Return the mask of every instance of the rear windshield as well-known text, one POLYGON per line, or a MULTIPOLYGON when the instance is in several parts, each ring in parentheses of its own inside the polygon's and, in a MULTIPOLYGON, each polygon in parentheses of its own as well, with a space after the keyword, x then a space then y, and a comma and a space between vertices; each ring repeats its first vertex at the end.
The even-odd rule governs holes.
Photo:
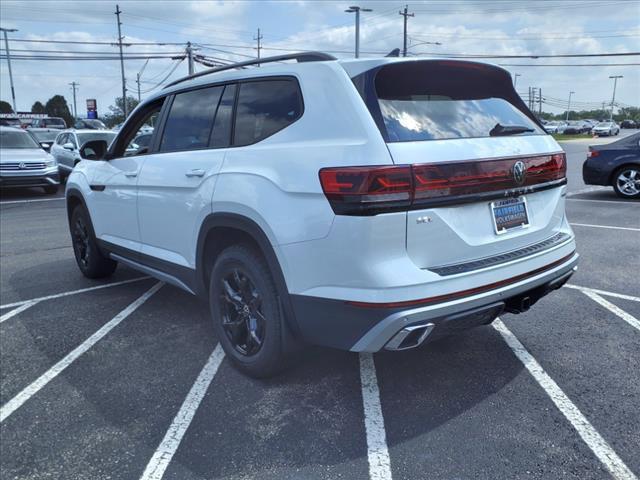
POLYGON ((37 131, 29 130, 29 132, 33 136, 34 136, 37 141, 42 142, 54 141, 58 134, 59 134, 59 130, 57 131, 37 131))
POLYGON ((541 135, 546 134, 523 110, 527 107, 517 106, 512 96, 513 89, 510 84, 509 76, 494 67, 450 65, 440 62, 412 62, 387 65, 378 72, 375 79, 375 89, 379 110, 389 142, 416 141, 513 135, 541 135))
POLYGON ((40 147, 28 133, 17 131, 0 131, 0 148, 5 149, 35 149, 40 147))
POLYGON ((99 140, 103 140, 110 144, 115 137, 117 133, 109 132, 97 132, 93 133, 81 133, 77 134, 77 136, 81 146, 85 144, 86 142, 90 141, 99 140))
POLYGON ((66 125, 63 119, 59 118, 48 118, 43 120, 43 123, 48 126, 59 126, 66 127, 66 125))

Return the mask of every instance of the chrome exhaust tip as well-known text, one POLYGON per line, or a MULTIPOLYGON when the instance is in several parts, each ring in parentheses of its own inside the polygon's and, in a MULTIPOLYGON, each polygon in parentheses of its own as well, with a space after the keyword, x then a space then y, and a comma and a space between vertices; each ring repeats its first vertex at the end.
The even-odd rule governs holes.
POLYGON ((385 349, 398 351, 399 350, 405 350, 417 347, 422 344, 435 327, 435 324, 431 323, 414 325, 406 327, 401 330, 386 344, 385 349))

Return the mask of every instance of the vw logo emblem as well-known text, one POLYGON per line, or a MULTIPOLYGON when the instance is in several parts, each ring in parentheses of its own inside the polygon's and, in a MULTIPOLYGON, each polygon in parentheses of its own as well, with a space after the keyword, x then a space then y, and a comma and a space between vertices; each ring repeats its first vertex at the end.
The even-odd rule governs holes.
POLYGON ((526 175, 526 167, 525 162, 519 161, 514 164, 513 169, 513 177, 515 181, 518 185, 523 185, 526 175))
POLYGON ((26 165, 24 162, 21 162, 19 165, 19 169, 25 169, 26 165))

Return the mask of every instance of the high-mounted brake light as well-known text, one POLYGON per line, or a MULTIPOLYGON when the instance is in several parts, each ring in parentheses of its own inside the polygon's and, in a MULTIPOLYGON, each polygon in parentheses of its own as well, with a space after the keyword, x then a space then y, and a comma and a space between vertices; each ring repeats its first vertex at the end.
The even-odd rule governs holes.
POLYGON ((322 188, 335 213, 343 215, 367 215, 439 205, 449 205, 520 194, 560 185, 566 181, 566 159, 564 153, 539 156, 425 164, 363 167, 346 167, 326 168, 319 171, 322 188))

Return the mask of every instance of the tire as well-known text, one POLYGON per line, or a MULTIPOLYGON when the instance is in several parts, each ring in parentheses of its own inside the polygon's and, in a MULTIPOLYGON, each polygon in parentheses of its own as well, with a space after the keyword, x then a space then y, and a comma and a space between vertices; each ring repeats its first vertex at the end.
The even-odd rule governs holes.
POLYGON ((212 270, 209 288, 210 309, 216 335, 226 354, 236 368, 245 374, 255 378, 265 378, 273 376, 287 367, 287 350, 285 343, 285 319, 280 307, 277 289, 270 270, 264 258, 250 246, 240 244, 229 247, 218 256, 212 270))
POLYGON ((79 269, 85 277, 93 279, 102 278, 109 276, 116 270, 117 262, 103 255, 98 246, 89 216, 84 207, 79 206, 74 209, 71 217, 70 228, 74 253, 79 269))
POLYGON ((46 194, 48 195, 52 195, 57 193, 59 188, 56 184, 56 186, 49 186, 43 187, 46 194))
POLYGON ((619 168, 621 169, 616 170, 612 177, 612 185, 616 194, 621 198, 632 199, 636 199, 640 198, 640 167, 636 165, 629 165, 619 168))

